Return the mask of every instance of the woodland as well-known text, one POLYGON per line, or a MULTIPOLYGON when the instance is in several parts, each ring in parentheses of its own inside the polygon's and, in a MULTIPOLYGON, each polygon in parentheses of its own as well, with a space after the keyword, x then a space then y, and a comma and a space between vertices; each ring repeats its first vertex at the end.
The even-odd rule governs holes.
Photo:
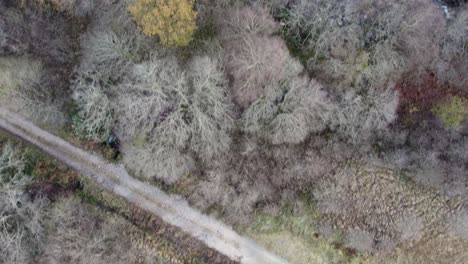
MULTIPOLYGON (((132 175, 188 200, 190 205, 231 225, 238 231, 293 263, 468 263, 468 3, 463 0, 56 0, 0 0, 0 105, 22 114, 44 128, 125 167, 132 175)), ((51 161, 3 135, 0 139, 0 263, 174 263, 134 244, 122 230, 133 230, 128 220, 106 211, 81 189, 84 184, 73 172, 49 173, 51 161), (60 196, 42 187, 52 181, 61 188, 60 196)))

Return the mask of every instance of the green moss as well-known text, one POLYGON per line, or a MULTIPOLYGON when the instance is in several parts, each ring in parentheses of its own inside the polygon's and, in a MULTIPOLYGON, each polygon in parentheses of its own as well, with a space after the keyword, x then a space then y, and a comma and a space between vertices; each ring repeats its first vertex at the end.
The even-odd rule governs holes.
POLYGON ((459 127, 464 119, 468 113, 468 100, 458 96, 452 96, 446 100, 441 102, 435 106, 431 111, 440 118, 443 123, 445 127, 459 127))

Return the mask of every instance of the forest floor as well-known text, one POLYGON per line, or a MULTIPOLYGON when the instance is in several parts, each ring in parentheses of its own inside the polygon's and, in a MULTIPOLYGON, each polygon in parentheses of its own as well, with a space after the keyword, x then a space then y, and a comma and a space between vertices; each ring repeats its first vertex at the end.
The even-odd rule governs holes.
MULTIPOLYGON (((0 108, 0 128, 21 139, 32 144, 90 178, 103 188, 124 198, 129 202, 146 211, 153 213, 166 222, 176 227, 212 248, 227 256, 232 260, 244 263, 285 263, 285 261, 275 256, 248 239, 242 237, 225 225, 189 207, 185 201, 171 197, 154 187, 130 177, 123 168, 107 162, 98 157, 86 152, 51 134, 41 129, 20 116, 5 109, 0 108)), ((217 256, 217 262, 228 261, 225 256, 217 256)), ((201 244, 194 241, 193 245, 201 244)))

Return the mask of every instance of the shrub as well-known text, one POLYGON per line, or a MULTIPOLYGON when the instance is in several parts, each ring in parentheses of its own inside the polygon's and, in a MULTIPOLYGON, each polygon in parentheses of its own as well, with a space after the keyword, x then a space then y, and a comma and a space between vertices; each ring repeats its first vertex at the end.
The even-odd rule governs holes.
POLYGON ((148 258, 156 256, 142 250, 138 250, 136 245, 131 240, 132 227, 122 219, 106 215, 87 204, 83 204, 75 198, 66 198, 54 204, 50 211, 50 221, 47 226, 47 235, 43 253, 38 259, 38 263, 44 264, 51 263, 80 263, 87 264, 110 263, 150 263, 148 258))
POLYGON ((28 33, 26 29, 24 24, 23 17, 20 13, 15 10, 11 8, 2 7, 0 11, 0 26, 2 33, 3 39, 3 43, 0 51, 0 55, 8 55, 10 54, 21 55, 25 53, 28 47, 27 43, 30 41, 28 40, 23 41, 23 37, 28 33))
MULTIPOLYGON (((0 26, 6 39, 3 46, 0 46, 0 54, 9 55, 22 55, 27 54, 36 56, 44 62, 44 64, 53 66, 62 65, 70 62, 74 55, 72 48, 73 47, 70 35, 71 29, 69 24, 64 17, 53 12, 48 12, 44 10, 39 10, 33 6, 29 2, 21 8, 7 7, 0 9, 0 26)), ((16 4, 10 5, 15 6, 16 4)))
POLYGON ((260 149, 254 142, 246 140, 242 140, 235 146, 235 150, 228 152, 226 158, 220 159, 219 162, 213 161, 210 165, 209 169, 205 172, 206 178, 198 183, 191 194, 191 199, 197 206, 205 209, 219 207, 227 220, 232 223, 245 223, 251 220, 253 211, 259 203, 270 201, 275 198, 279 198, 277 193, 269 180, 270 173, 274 165, 268 158, 268 151, 260 149))
POLYGON ((109 136, 112 125, 112 118, 109 100, 102 90, 101 84, 99 82, 99 78, 91 73, 80 73, 72 83, 74 101, 77 106, 77 112, 72 121, 73 128, 76 133, 81 136, 99 141, 104 141, 109 136))
POLYGON ((21 87, 26 85, 31 82, 33 82, 40 78, 40 74, 42 69, 42 64, 36 60, 33 60, 27 57, 2 57, 0 60, 0 100, 3 102, 1 103, 6 105, 11 104, 13 100, 17 97, 21 87))
POLYGON ((61 3, 63 5, 62 9, 76 17, 85 17, 92 13, 96 5, 95 0, 65 0, 61 1, 61 3))
POLYGON ((169 146, 161 144, 160 145, 140 146, 133 146, 129 144, 123 144, 122 148, 123 156, 123 161, 126 167, 136 175, 147 178, 159 179, 168 184, 172 184, 181 178, 189 175, 196 168, 194 159, 186 153, 182 153, 179 149, 169 146))
POLYGON ((66 102, 68 101, 68 93, 67 89, 69 84, 64 80, 60 70, 54 69, 46 69, 41 72, 41 76, 39 80, 36 80, 21 87, 20 88, 21 99, 22 103, 20 112, 22 112, 39 125, 45 125, 51 127, 57 128, 65 124, 66 120, 63 110, 66 102))
MULTIPOLYGON (((63 102, 60 94, 55 93, 54 89, 45 84, 45 80, 49 80, 53 78, 48 70, 44 69, 43 64, 28 57, 4 57, 0 59, 0 101, 2 105, 10 108, 42 124, 53 125, 61 125, 64 121, 64 117, 60 110, 63 102)), ((57 87, 58 90, 63 87, 57 87)))
POLYGON ((221 30, 221 37, 226 40, 233 39, 244 38, 248 35, 259 35, 268 36, 277 31, 279 27, 267 10, 259 5, 255 5, 253 6, 233 7, 222 13, 217 18, 219 26, 221 30))
POLYGON ((246 136, 235 138, 235 140, 229 152, 221 159, 212 161, 204 172, 204 178, 194 186, 190 195, 190 200, 198 206, 204 208, 219 208, 227 221, 235 223, 244 223, 249 222, 255 213, 268 208, 277 208, 280 202, 296 202, 297 193, 306 193, 310 191, 310 186, 327 177, 332 170, 336 169, 337 163, 332 155, 326 154, 327 151, 346 151, 342 144, 334 149, 321 138, 317 136, 310 139, 311 145, 296 147, 288 145, 271 146, 263 141, 258 141, 246 136))
POLYGON ((70 62, 72 60, 74 53, 72 50, 72 40, 69 34, 72 31, 69 24, 63 16, 57 15, 50 12, 41 12, 31 8, 27 8, 22 15, 22 21, 20 27, 24 28, 23 33, 17 37, 20 42, 28 44, 28 51, 33 54, 41 57, 42 60, 48 64, 59 65, 63 65, 70 62))
POLYGON ((457 12, 455 18, 450 20, 445 33, 441 41, 441 48, 438 61, 435 66, 439 78, 446 82, 462 88, 465 87, 468 82, 468 77, 465 75, 468 70, 468 31, 467 27, 468 21, 468 5, 457 12))
POLYGON ((136 22, 143 32, 148 35, 155 35, 159 36, 161 43, 168 46, 183 46, 189 43, 196 28, 195 21, 197 15, 193 8, 193 0, 134 0, 134 2, 129 5, 128 9, 133 16, 136 22))
POLYGON ((453 96, 436 105, 431 111, 438 116, 446 127, 459 127, 464 119, 468 116, 468 100, 462 97, 457 96, 453 96))
POLYGON ((398 105, 398 93, 390 88, 383 91, 372 89, 365 94, 359 95, 351 91, 347 92, 334 107, 333 113, 328 116, 331 128, 338 132, 344 138, 353 142, 370 139, 374 132, 385 129, 396 117, 396 112, 398 105))
POLYGON ((117 1, 111 0, 103 0, 101 1, 96 1, 95 9, 93 10, 93 14, 90 18, 90 23, 89 27, 95 30, 111 30, 119 34, 123 34, 126 30, 126 35, 136 34, 140 33, 133 20, 131 15, 128 10, 128 7, 132 0, 121 0, 117 1))
POLYGON ((90 14, 93 10, 96 4, 94 0, 36 0, 34 1, 43 6, 53 5, 52 6, 56 11, 66 12, 73 16, 80 17, 84 17, 90 14))
POLYGON ((468 139, 455 129, 447 129, 433 125, 433 123, 424 122, 420 122, 409 129, 402 131, 387 131, 388 134, 378 144, 382 152, 381 155, 385 162, 393 166, 397 166, 403 170, 408 171, 412 180, 419 184, 436 190, 449 196, 456 196, 464 193, 466 188, 464 184, 458 184, 464 180, 464 164, 468 154, 465 150, 468 145, 468 139))

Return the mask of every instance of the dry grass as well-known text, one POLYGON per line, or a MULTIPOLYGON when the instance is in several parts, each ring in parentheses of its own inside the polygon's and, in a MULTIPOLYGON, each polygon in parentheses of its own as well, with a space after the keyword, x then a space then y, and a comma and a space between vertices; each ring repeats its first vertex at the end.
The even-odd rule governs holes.
MULTIPOLYGON (((19 94, 21 87, 29 84, 39 79, 41 75, 42 66, 40 62, 36 60, 26 57, 0 57, 0 98, 2 105, 11 104, 14 106, 14 99, 20 96, 19 94)), ((21 107, 20 105, 15 107, 21 107)))
POLYGON ((60 100, 54 100, 53 91, 43 88, 44 83, 43 80, 47 74, 40 61, 29 57, 24 56, 20 57, 0 57, 0 101, 3 106, 10 108, 24 115, 41 124, 51 125, 56 128, 64 123, 64 117, 60 110, 61 104, 60 100))
MULTIPOLYGON (((410 181, 403 181, 398 172, 383 168, 373 168, 356 164, 349 167, 344 167, 342 172, 329 179, 329 183, 321 182, 320 186, 314 192, 317 196, 319 210, 325 220, 342 229, 357 229, 372 232, 377 242, 392 239, 397 251, 390 249, 390 256, 396 256, 400 253, 404 255, 415 251, 426 252, 423 254, 417 254, 418 258, 422 258, 431 263, 452 263, 464 255, 462 248, 468 245, 459 238, 447 232, 448 225, 447 218, 461 201, 457 198, 448 199, 429 190, 419 186, 410 181), (440 241, 447 241, 447 247, 439 247, 431 252, 428 250, 433 243, 443 243, 440 241)), ((355 245, 351 244, 354 248, 374 252, 379 255, 386 251, 379 248, 379 244, 363 247, 367 242, 363 244, 360 242, 355 245)))
POLYGON ((90 263, 152 263, 155 256, 154 252, 144 250, 137 248, 137 245, 130 240, 132 230, 130 225, 121 218, 105 215, 89 205, 83 204, 78 200, 73 198, 67 198, 53 205, 50 214, 51 219, 47 224, 47 237, 45 241, 44 253, 39 258, 39 263, 90 263))

